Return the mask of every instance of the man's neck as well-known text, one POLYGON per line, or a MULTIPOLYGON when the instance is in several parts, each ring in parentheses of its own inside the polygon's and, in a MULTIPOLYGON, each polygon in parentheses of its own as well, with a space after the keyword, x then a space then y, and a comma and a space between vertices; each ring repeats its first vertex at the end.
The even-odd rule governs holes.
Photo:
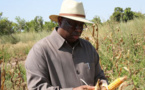
POLYGON ((67 42, 69 45, 70 46, 73 48, 74 47, 79 43, 79 40, 76 41, 72 43, 71 43, 67 41, 67 42))

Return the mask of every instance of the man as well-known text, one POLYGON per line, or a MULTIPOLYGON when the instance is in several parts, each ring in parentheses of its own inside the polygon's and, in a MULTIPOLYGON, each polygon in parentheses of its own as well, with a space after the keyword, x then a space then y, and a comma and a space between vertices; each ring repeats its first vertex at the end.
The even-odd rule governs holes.
MULTIPOLYGON (((76 90, 90 89, 94 90, 94 87, 98 79, 101 79, 104 85, 105 84, 107 84, 106 79, 102 70, 99 64, 99 57, 94 47, 87 41, 80 38, 79 38, 84 28, 85 23, 93 23, 85 19, 85 15, 83 5, 81 2, 77 2, 72 0, 65 0, 62 4, 62 6, 59 15, 52 15, 51 14, 50 19, 57 22, 59 26, 51 33, 51 35, 46 37, 35 44, 30 51, 27 57, 25 64, 27 75, 27 81, 28 89, 33 90, 52 90, 57 90, 61 89, 76 90)), ((105 86, 106 85, 102 86, 102 90, 106 90, 105 86)))

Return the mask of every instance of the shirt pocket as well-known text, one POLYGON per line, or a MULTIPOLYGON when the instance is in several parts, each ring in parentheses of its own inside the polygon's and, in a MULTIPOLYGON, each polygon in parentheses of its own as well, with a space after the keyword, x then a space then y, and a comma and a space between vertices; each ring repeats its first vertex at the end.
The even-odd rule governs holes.
POLYGON ((82 62, 77 64, 77 69, 80 73, 80 78, 81 78, 86 81, 84 82, 87 82, 87 84, 92 85, 94 84, 95 68, 95 64, 93 63, 86 62, 82 62))

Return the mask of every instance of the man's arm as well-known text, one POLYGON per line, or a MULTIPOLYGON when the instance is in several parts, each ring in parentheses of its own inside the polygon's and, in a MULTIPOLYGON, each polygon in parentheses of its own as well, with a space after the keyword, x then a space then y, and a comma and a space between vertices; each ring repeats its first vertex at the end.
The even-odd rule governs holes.
POLYGON ((99 61, 99 56, 97 52, 95 51, 94 50, 95 56, 94 60, 95 58, 95 69, 96 67, 95 77, 96 83, 98 79, 102 79, 107 81, 106 76, 105 78, 104 72, 101 68, 99 61))
POLYGON ((95 50, 94 54, 95 52, 95 62, 96 60, 95 64, 96 63, 95 67, 96 69, 95 78, 95 82, 96 84, 99 78, 102 83, 102 86, 108 88, 107 84, 108 86, 108 81, 104 74, 104 72, 101 68, 99 61, 99 56, 97 52, 95 50))
POLYGON ((51 82, 49 77, 49 73, 45 59, 43 55, 43 51, 41 47, 40 48, 40 44, 39 46, 38 44, 34 46, 30 51, 27 57, 25 64, 26 71, 27 77, 27 83, 28 89, 33 90, 33 89, 35 90, 35 89, 39 90, 41 89, 45 90, 49 88, 51 89, 51 88, 55 89, 53 88, 59 88, 57 87, 51 87, 51 82))
MULTIPOLYGON (((41 46, 37 44, 37 45, 34 46, 30 51, 27 57, 25 64, 26 71, 27 77, 27 86, 29 90, 60 90, 60 87, 58 86, 54 86, 51 84, 51 80, 49 74, 48 66, 43 53, 44 53, 43 50, 43 48, 39 47, 41 46)), ((72 90, 72 88, 63 88, 63 90, 72 90)))

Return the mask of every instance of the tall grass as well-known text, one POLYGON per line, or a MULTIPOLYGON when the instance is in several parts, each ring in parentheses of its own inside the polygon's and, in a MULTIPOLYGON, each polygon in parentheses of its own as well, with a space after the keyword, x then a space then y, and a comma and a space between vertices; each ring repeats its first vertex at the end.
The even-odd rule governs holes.
POLYGON ((36 42, 44 37, 45 37, 51 33, 49 32, 44 32, 46 31, 38 33, 33 32, 29 33, 16 33, 16 34, 0 36, 0 63, 2 63, 1 67, 2 72, 1 76, 2 80, 1 82, 2 86, 1 85, 1 90, 25 90, 27 89, 26 80, 26 72, 24 66, 24 62, 29 51, 36 42))
MULTIPOLYGON (((99 42, 99 47, 98 52, 100 56, 100 62, 102 67, 105 72, 105 74, 108 78, 109 82, 111 82, 118 77, 120 77, 126 75, 128 76, 127 85, 129 85, 128 88, 130 85, 130 89, 129 90, 135 89, 139 89, 144 90, 145 88, 145 83, 144 85, 145 79, 145 57, 145 33, 145 20, 141 19, 135 19, 135 20, 127 22, 128 23, 118 23, 112 22, 106 23, 102 25, 99 25, 99 31, 98 29, 99 34, 99 38, 98 36, 99 42)), ((96 42, 95 41, 97 37, 91 37, 92 34, 90 34, 89 39, 93 44, 95 47, 96 42)), ((83 33, 85 34, 84 35, 89 32, 87 31, 83 33)))
MULTIPOLYGON (((121 90, 137 90, 137 89, 141 90, 145 90, 145 83, 144 85, 145 79, 145 57, 145 20, 143 19, 137 19, 124 23, 108 22, 103 24, 99 24, 92 29, 92 26, 88 26, 88 30, 85 30, 82 34, 82 38, 89 40, 96 49, 99 54, 100 58, 100 62, 101 66, 105 73, 105 74, 109 81, 109 83, 113 81, 115 79, 122 76, 127 75, 128 77, 125 84, 124 85, 121 90)), ((20 89, 24 89, 26 86, 26 78, 24 66, 24 62, 27 55, 30 49, 34 44, 35 43, 42 38, 50 34, 50 32, 42 32, 38 33, 20 33, 14 34, 11 36, 0 36, 0 59, 3 60, 3 65, 4 65, 2 73, 3 77, 4 85, 5 89, 13 88, 21 88, 17 86, 17 84, 13 84, 11 80, 13 80, 13 81, 19 76, 21 81, 19 82, 17 81, 18 85, 19 83, 23 88, 20 89), (11 77, 11 73, 12 74, 16 77, 11 77), (20 62, 17 65, 16 62, 20 62), (4 75, 5 77, 5 82, 4 79, 4 75), (20 68, 15 68, 18 67, 20 68)))
POLYGON ((100 38, 100 47, 99 51, 100 57, 102 61, 102 64, 105 66, 106 70, 110 71, 111 69, 112 73, 107 73, 107 75, 111 78, 109 78, 112 82, 112 78, 123 75, 128 75, 129 79, 129 81, 134 87, 132 88, 139 88, 144 89, 144 87, 145 87, 143 83, 145 80, 144 81, 145 72, 144 74, 145 69, 144 67, 145 65, 144 50, 143 46, 145 45, 144 38, 144 34, 145 20, 140 20, 136 19, 133 21, 129 21, 131 22, 117 24, 117 26, 115 26, 112 24, 109 25, 110 29, 108 31, 107 29, 109 28, 100 29, 100 35, 102 30, 103 33, 107 31, 106 35, 103 40, 103 38, 100 38), (125 68, 127 69, 124 69, 125 68))
POLYGON ((11 44, 15 44, 19 42, 26 43, 30 41, 31 42, 35 42, 46 36, 50 34, 50 32, 44 31, 42 32, 37 33, 35 32, 31 32, 27 33, 29 32, 23 33, 17 33, 9 35, 6 35, 0 36, 0 44, 5 44, 10 43, 11 44))

